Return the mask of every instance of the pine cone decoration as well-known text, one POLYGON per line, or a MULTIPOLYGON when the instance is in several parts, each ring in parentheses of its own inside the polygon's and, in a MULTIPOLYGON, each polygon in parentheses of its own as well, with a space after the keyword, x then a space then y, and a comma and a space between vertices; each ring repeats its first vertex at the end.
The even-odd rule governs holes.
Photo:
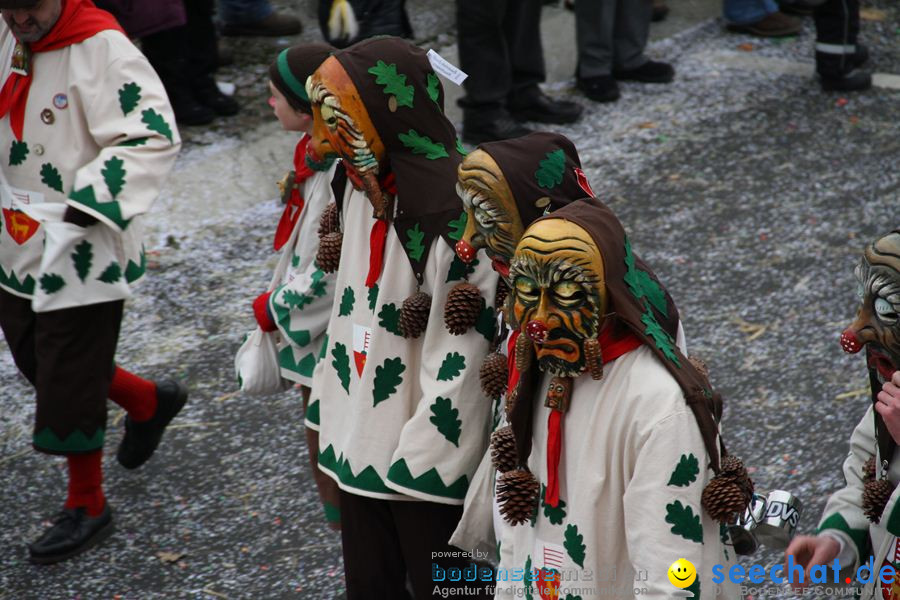
POLYGON ((461 335, 465 333, 476 323, 481 310, 482 300, 479 289, 474 285, 467 282, 461 282, 453 287, 449 292, 445 306, 444 315, 445 324, 450 333, 454 335, 461 335))
POLYGON ((525 372, 530 368, 533 357, 533 345, 526 335, 519 335, 515 344, 515 364, 519 372, 525 372))
POLYGON ((332 202, 327 205, 321 216, 318 234, 320 238, 330 233, 336 232, 340 230, 339 217, 337 206, 335 202, 332 202))
POLYGON ((603 368, 602 349, 599 341, 595 338, 586 339, 583 345, 583 349, 585 357, 586 366, 592 378, 598 381, 603 379, 603 368))
POLYGON ((539 492, 539 485, 533 474, 526 470, 513 470, 503 474, 497 484, 497 497, 500 513, 507 522, 515 526, 530 520, 536 508, 539 492))
POLYGON ((887 503, 894 490, 894 486, 887 479, 869 481, 864 485, 862 501, 863 512, 871 522, 878 523, 881 517, 887 503))
POLYGON ((745 511, 752 499, 754 486, 741 460, 734 456, 729 455, 722 457, 720 473, 711 480, 702 493, 701 502, 704 508, 711 517, 721 523, 732 523, 745 511))
POLYGON ((491 436, 491 460, 493 465, 501 474, 511 471, 516 467, 518 462, 517 457, 514 434, 510 426, 506 426, 494 432, 491 436))
POLYGON ((418 338, 424 331, 427 325, 432 300, 431 296, 423 292, 419 291, 409 297, 403 302, 399 317, 399 324, 405 338, 418 338))
POLYGON ((498 279, 494 302, 494 307, 498 310, 503 310, 504 307, 509 294, 509 288, 505 281, 502 278, 498 279))
POLYGON ((498 352, 495 352, 488 355, 482 363, 479 374, 482 392, 490 398, 497 398, 506 392, 508 377, 507 358, 498 352))
POLYGON ((871 456, 864 464, 862 468, 862 475, 865 482, 871 481, 875 479, 876 470, 875 463, 875 457, 871 456))
POLYGON ((333 232, 325 235, 320 238, 320 243, 316 258, 316 264, 324 272, 329 273, 337 271, 340 261, 341 248, 343 235, 341 232, 333 232))

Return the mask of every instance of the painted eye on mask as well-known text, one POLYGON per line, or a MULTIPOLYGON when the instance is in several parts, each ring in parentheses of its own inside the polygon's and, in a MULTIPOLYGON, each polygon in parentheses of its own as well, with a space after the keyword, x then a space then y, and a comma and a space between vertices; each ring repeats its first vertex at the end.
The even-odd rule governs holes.
POLYGON ((481 208, 476 207, 474 210, 474 213, 476 221, 482 228, 489 229, 493 227, 495 223, 494 218, 481 208))
POLYGON ((557 303, 560 307, 569 308, 573 308, 583 304, 586 296, 583 288, 579 285, 573 282, 564 281, 557 284, 554 288, 554 292, 557 303))
POLYGON ((874 305, 875 311, 879 319, 885 322, 890 323, 897 321, 898 315, 891 303, 882 298, 876 298, 874 305))
POLYGON ((336 129, 338 120, 335 112, 333 108, 323 103, 320 107, 320 113, 323 120, 327 127, 332 130, 336 129))
POLYGON ((529 278, 522 276, 515 278, 515 285, 517 294, 520 301, 525 305, 532 305, 538 302, 539 295, 538 288, 535 282, 529 278))

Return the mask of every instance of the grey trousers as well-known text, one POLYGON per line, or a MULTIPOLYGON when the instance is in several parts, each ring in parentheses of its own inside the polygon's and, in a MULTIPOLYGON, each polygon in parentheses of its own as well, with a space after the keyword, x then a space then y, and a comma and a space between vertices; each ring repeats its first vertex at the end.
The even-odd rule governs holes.
POLYGON ((610 75, 613 70, 629 70, 639 67, 647 61, 644 51, 647 43, 652 12, 652 0, 576 0, 575 5, 576 27, 576 35, 578 54, 578 76, 582 78, 610 75))

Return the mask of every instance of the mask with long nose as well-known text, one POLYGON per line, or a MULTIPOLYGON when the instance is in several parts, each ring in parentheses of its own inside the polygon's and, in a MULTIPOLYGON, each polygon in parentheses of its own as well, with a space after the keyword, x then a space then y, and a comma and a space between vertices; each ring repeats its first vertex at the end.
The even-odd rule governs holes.
POLYGON ((512 309, 512 325, 533 341, 541 369, 561 376, 577 376, 586 368, 584 341, 596 337, 607 310, 608 296, 604 278, 604 266, 601 252, 587 231, 569 220, 548 218, 535 222, 526 232, 517 246, 510 270, 512 309))
POLYGON ((893 372, 900 367, 900 231, 894 231, 869 245, 855 271, 857 282, 857 292, 860 302, 856 318, 841 334, 841 346, 847 353, 857 353, 865 346, 868 351, 869 366, 877 371, 879 378, 883 381, 889 380, 893 372))
POLYGON ((325 60, 319 68, 306 82, 306 89, 312 108, 314 123, 309 152, 312 159, 317 162, 335 156, 343 159, 352 176, 367 193, 375 205, 375 198, 380 197, 378 176, 386 155, 385 146, 373 123, 356 86, 345 69, 333 55, 325 60))
POLYGON ((457 254, 467 263, 474 259, 478 249, 484 248, 491 259, 494 269, 506 279, 509 275, 509 263, 524 230, 512 192, 505 176, 495 160, 485 151, 478 149, 468 155, 458 167, 457 193, 462 201, 467 215, 466 228, 456 247, 457 254))

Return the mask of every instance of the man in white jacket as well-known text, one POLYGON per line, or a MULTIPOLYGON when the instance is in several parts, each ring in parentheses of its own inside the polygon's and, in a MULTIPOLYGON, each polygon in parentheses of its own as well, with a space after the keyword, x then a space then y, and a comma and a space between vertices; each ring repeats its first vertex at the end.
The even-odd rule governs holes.
POLYGON ((186 402, 186 390, 172 381, 155 385, 113 365, 124 301, 130 294, 130 285, 142 276, 146 267, 138 217, 149 209, 174 162, 180 142, 163 86, 142 54, 130 42, 111 15, 82 0, 3 0, 0 5, 4 22, 0 30, 0 148, 5 152, 0 197, 4 225, 0 233, 0 324, 18 367, 36 388, 37 406, 33 443, 36 451, 67 456, 70 486, 64 508, 47 531, 29 548, 32 562, 49 563, 68 558, 96 544, 112 531, 112 517, 101 486, 107 396, 127 409, 126 432, 117 459, 127 468, 137 468, 152 455, 167 424, 186 402))

